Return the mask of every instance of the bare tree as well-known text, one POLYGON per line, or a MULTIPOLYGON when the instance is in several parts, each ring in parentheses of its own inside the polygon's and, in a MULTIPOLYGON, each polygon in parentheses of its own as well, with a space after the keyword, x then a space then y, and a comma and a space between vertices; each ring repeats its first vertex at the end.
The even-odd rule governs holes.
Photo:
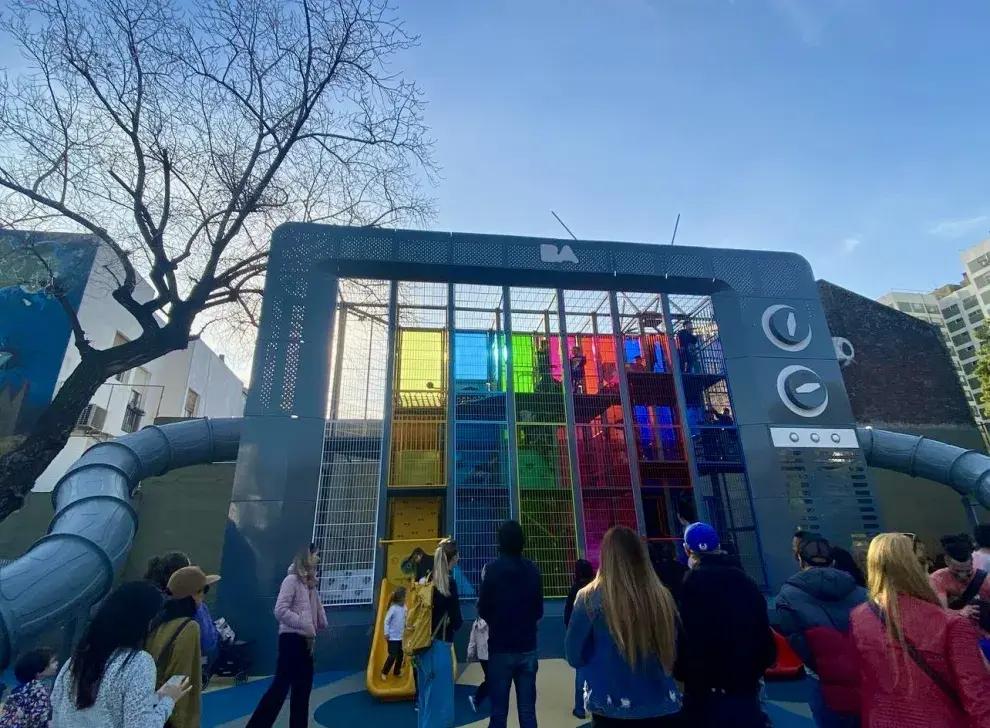
POLYGON ((112 255, 110 296, 140 324, 141 336, 106 350, 93 347, 71 306, 65 306, 81 361, 19 446, 0 458, 0 520, 17 508, 37 478, 65 444, 79 416, 101 384, 112 376, 186 346, 206 319, 220 310, 227 321, 237 312, 248 323, 254 319, 266 269, 270 231, 284 220, 304 220, 356 225, 421 224, 433 215, 432 200, 419 192, 436 172, 419 89, 390 68, 396 56, 416 44, 395 16, 388 0, 213 0, 187 4, 170 0, 9 0, 0 21, 0 38, 20 50, 24 64, 0 79, 0 225, 91 232, 112 255), (152 297, 135 294, 140 274, 146 276, 154 290, 152 297))

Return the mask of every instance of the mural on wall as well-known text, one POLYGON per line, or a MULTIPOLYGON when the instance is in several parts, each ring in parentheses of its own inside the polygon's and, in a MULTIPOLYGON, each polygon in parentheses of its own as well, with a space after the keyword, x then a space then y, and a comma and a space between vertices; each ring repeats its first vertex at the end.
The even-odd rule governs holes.
POLYGON ((96 243, 84 236, 15 232, 0 232, 0 452, 10 449, 20 441, 52 398, 71 331, 69 321, 54 291, 60 291, 73 310, 78 310, 97 248, 96 243))

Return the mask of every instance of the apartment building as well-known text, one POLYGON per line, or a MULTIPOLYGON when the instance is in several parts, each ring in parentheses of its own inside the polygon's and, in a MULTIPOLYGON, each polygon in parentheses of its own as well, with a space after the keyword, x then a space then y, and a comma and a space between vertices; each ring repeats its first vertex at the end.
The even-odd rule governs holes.
MULTIPOLYGON (((71 305, 91 345, 101 350, 141 336, 140 325, 110 295, 115 286, 117 258, 92 236, 5 231, 0 234, 0 255, 6 262, 0 278, 0 451, 17 445, 81 360, 64 311, 46 290, 46 281, 54 276, 65 291, 64 302, 71 305)), ((68 443, 36 483, 35 491, 51 491, 66 469, 92 445, 137 430, 162 418, 241 417, 246 399, 245 386, 216 352, 199 339, 183 350, 172 352, 143 366, 118 375, 102 385, 82 413, 68 443)), ((134 295, 139 302, 153 299, 154 291, 146 281, 138 280, 134 295)))
POLYGON ((879 298, 879 302, 936 326, 952 356, 953 363, 977 422, 986 431, 990 422, 990 418, 985 418, 982 409, 983 396, 980 383, 975 374, 977 351, 980 345, 979 332, 990 317, 990 238, 962 252, 960 258, 964 270, 961 283, 945 285, 928 293, 916 292, 892 291, 879 298))

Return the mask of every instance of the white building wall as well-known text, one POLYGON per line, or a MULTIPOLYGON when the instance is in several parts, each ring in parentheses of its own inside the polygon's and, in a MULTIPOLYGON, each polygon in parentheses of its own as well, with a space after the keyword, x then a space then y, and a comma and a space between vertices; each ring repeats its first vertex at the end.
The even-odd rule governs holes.
MULTIPOLYGON (((90 403, 107 410, 102 433, 77 431, 35 485, 35 492, 51 491, 61 476, 74 461, 96 442, 125 434, 125 418, 129 427, 152 425, 156 417, 182 417, 187 390, 191 388, 201 397, 196 416, 240 417, 244 408, 244 386, 222 360, 203 341, 195 341, 184 350, 174 352, 112 379, 100 387, 90 403), (142 416, 128 415, 128 406, 136 392, 142 416)), ((140 337, 141 327, 110 295, 116 283, 106 267, 119 268, 119 263, 111 251, 101 248, 98 252, 78 310, 79 320, 92 346, 102 349, 112 347, 118 334, 129 340, 140 337)), ((57 386, 61 386, 81 360, 71 340, 62 363, 57 386)), ((155 292, 145 280, 138 280, 134 297, 141 303, 152 299, 155 292)))

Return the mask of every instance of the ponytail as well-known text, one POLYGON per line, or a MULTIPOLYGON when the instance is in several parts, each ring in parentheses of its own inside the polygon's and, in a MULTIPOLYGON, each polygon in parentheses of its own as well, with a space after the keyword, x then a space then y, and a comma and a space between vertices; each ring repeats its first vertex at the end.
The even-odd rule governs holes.
POLYGON ((435 588, 444 596, 450 596, 450 582, 452 575, 452 562, 456 559, 458 552, 456 543, 453 539, 445 538, 439 543, 434 556, 434 568, 432 578, 435 588))

